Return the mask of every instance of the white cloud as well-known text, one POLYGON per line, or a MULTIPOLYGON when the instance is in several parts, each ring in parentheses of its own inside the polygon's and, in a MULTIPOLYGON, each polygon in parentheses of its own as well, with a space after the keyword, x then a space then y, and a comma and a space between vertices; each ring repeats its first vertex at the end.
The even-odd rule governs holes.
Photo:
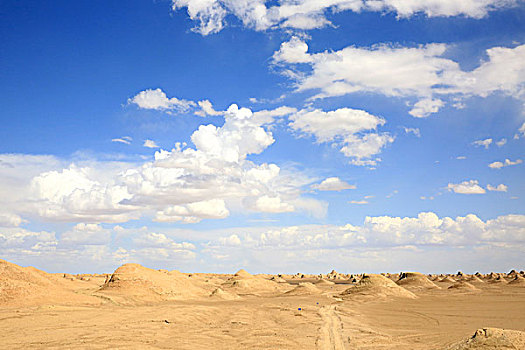
POLYGON ((0 203, 4 212, 30 219, 35 218, 56 221, 92 223, 118 223, 141 218, 153 218, 159 221, 197 222, 203 219, 218 219, 228 217, 231 208, 238 212, 258 211, 275 213, 297 211, 315 215, 326 215, 326 203, 312 198, 303 198, 302 194, 313 181, 309 177, 293 169, 282 169, 275 164, 262 163, 256 164, 248 159, 249 155, 261 153, 274 142, 273 134, 266 128, 274 119, 296 111, 292 108, 286 107, 255 112, 232 105, 224 114, 223 126, 202 125, 190 136, 195 147, 187 147, 179 142, 171 151, 162 150, 155 152, 155 160, 138 163, 101 161, 90 160, 67 162, 50 157, 38 157, 0 155, 0 203))
POLYGON ((72 230, 63 233, 60 238, 60 244, 77 246, 80 245, 104 245, 110 243, 110 231, 101 227, 100 225, 96 224, 90 224, 80 223, 75 225, 72 230))
POLYGON ((219 242, 221 245, 230 246, 239 246, 241 245, 241 241, 239 237, 235 234, 233 234, 228 237, 223 237, 219 238, 219 242))
POLYGON ((155 221, 164 222, 168 222, 181 221, 185 223, 195 223, 199 222, 203 219, 221 219, 226 218, 230 214, 227 208, 226 208, 224 200, 218 199, 212 199, 204 201, 195 202, 184 205, 177 205, 168 207, 161 211, 157 212, 155 219, 155 221))
POLYGON ((134 244, 138 247, 155 248, 165 248, 171 250, 192 250, 196 249, 195 245, 188 242, 184 242, 178 243, 161 233, 148 232, 141 235, 137 237, 132 240, 134 244))
POLYGON ((198 102, 198 104, 201 109, 200 111, 195 112, 195 114, 203 117, 208 116, 216 116, 223 115, 225 111, 216 111, 213 107, 212 103, 208 100, 203 100, 198 102))
POLYGON ((156 143, 155 141, 147 139, 146 141, 145 139, 143 146, 147 148, 159 148, 159 147, 156 143))
POLYGON ((463 194, 482 194, 486 192, 485 189, 480 186, 479 185, 477 180, 468 180, 458 184, 449 183, 447 187, 448 190, 456 193, 463 194))
POLYGON ((352 11, 356 12, 369 11, 385 13, 394 12, 400 18, 407 18, 420 13, 430 17, 441 17, 462 16, 476 18, 483 18, 491 11, 515 5, 518 0, 466 0, 459 2, 452 0, 408 0, 403 1, 393 0, 331 0, 327 1, 307 0, 285 0, 268 7, 265 0, 249 0, 245 1, 229 0, 172 0, 173 10, 186 9, 190 18, 199 23, 193 30, 203 35, 207 35, 218 32, 224 28, 227 15, 231 14, 239 19, 245 27, 260 31, 275 27, 279 27, 306 30, 325 27, 332 24, 326 16, 328 12, 352 11))
POLYGON ((379 153, 386 146, 394 141, 394 137, 387 133, 379 134, 370 133, 361 137, 353 135, 347 136, 344 141, 345 143, 340 151, 348 157, 353 157, 357 162, 354 162, 355 166, 360 164, 356 163, 364 159, 370 165, 376 165, 377 160, 366 160, 379 153))
POLYGON ((425 118, 434 113, 438 112, 440 108, 444 106, 444 102, 439 99, 434 99, 426 98, 428 99, 423 99, 417 102, 409 113, 411 115, 415 117, 421 118, 425 118))
POLYGON ((291 212, 295 210, 294 206, 288 203, 284 202, 280 197, 276 196, 263 195, 263 196, 256 198, 250 199, 245 202, 248 207, 253 210, 263 212, 274 213, 278 213, 291 212))
POLYGON ((491 191, 506 192, 507 192, 508 188, 506 185, 502 184, 500 184, 495 187, 489 184, 488 186, 487 184, 487 190, 491 191))
POLYGON ((325 112, 319 109, 303 109, 290 116, 291 121, 289 125, 293 130, 309 135, 313 135, 318 142, 334 142, 341 145, 340 151, 347 157, 354 158, 351 163, 357 165, 374 165, 378 162, 369 158, 379 153, 385 146, 394 141, 394 137, 387 133, 378 134, 370 132, 385 123, 384 119, 370 114, 365 111, 346 108, 342 108, 332 111, 325 112))
POLYGON ((350 204, 363 205, 368 204, 370 203, 366 200, 353 200, 349 201, 350 204))
POLYGON ((128 136, 126 136, 119 138, 115 138, 110 141, 120 143, 127 144, 131 144, 132 138, 128 136))
POLYGON ((315 184, 310 187, 314 189, 322 191, 340 191, 350 189, 356 189, 356 185, 351 185, 337 177, 329 177, 324 180, 319 184, 315 184))
MULTIPOLYGON (((430 246, 455 246, 487 244, 501 242, 518 242, 525 243, 525 215, 508 215, 485 221, 473 214, 453 218, 447 217, 439 218, 434 212, 423 212, 414 217, 394 217, 388 216, 366 217, 362 225, 356 226, 349 224, 340 226, 332 225, 308 225, 270 228, 259 232, 252 232, 248 229, 242 234, 235 234, 235 247, 239 245, 253 254, 254 249, 260 249, 293 248, 298 251, 309 249, 366 247, 368 249, 411 245, 419 247, 430 246)), ((215 244, 219 247, 227 245, 230 237, 219 237, 211 246, 215 244)))
POLYGON ((377 93, 389 97, 402 97, 411 100, 415 98, 419 100, 409 113, 416 117, 425 117, 438 111, 444 104, 443 98, 450 97, 452 102, 472 96, 486 97, 497 92, 519 99, 525 98, 525 44, 514 48, 494 47, 486 51, 488 59, 480 62, 478 67, 469 71, 463 71, 457 62, 443 57, 449 47, 445 44, 431 43, 415 47, 382 44, 371 47, 360 47, 350 46, 337 51, 328 51, 316 53, 308 53, 308 46, 304 40, 295 36, 287 42, 281 44, 281 48, 273 56, 274 63, 284 68, 283 74, 296 81, 296 91, 300 92, 313 90, 318 93, 311 98, 323 98, 361 92, 377 93), (311 66, 311 71, 305 71, 303 65, 311 66))
POLYGON ((459 156, 455 158, 458 160, 464 160, 468 158, 465 156, 459 156))
POLYGON ((419 128, 411 128, 403 127, 404 131, 408 134, 412 133, 413 134, 417 137, 421 137, 421 134, 419 128))
POLYGON ((524 162, 520 159, 515 160, 517 161, 512 161, 509 159, 505 159, 505 161, 503 162, 497 161, 489 164, 488 166, 493 169, 500 169, 504 167, 520 164, 524 162))
POLYGON ((21 224, 26 221, 19 216, 19 215, 11 213, 5 212, 0 212, 0 227, 17 227, 21 225, 21 224))
POLYGON ((291 123, 289 125, 293 130, 298 131, 315 136, 318 142, 325 142, 332 141, 338 137, 343 137, 365 131, 374 130, 379 126, 384 125, 385 120, 379 117, 370 114, 365 111, 347 108, 341 108, 336 110, 326 112, 319 109, 308 110, 304 109, 290 116, 291 123))
POLYGON ((499 147, 501 147, 507 143, 507 139, 506 138, 502 138, 501 140, 496 142, 496 145, 499 147))
POLYGON ((473 145, 483 147, 485 147, 485 149, 488 149, 491 144, 492 144, 493 140, 492 138, 486 138, 488 139, 481 140, 477 140, 473 142, 473 145))
POLYGON ((522 134, 523 137, 525 137, 525 121, 518 130, 518 132, 522 134))
POLYGON ((195 102, 176 98, 177 97, 168 98, 165 92, 158 88, 156 89, 148 89, 140 92, 132 98, 128 99, 128 103, 132 103, 136 105, 142 109, 165 110, 175 110, 181 112, 187 112, 192 107, 196 106, 195 102))

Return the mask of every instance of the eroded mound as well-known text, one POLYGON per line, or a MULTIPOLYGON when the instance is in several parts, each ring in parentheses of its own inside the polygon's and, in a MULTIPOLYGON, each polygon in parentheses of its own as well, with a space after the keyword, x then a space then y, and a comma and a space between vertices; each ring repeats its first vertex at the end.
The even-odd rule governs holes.
POLYGON ((440 280, 439 281, 439 282, 444 283, 456 283, 456 280, 452 279, 450 276, 446 276, 444 277, 440 280))
POLYGON ((484 328, 482 329, 478 329, 472 337, 464 341, 455 344, 449 347, 447 350, 469 350, 467 349, 484 350, 523 349, 525 349, 525 332, 513 330, 507 330, 496 328, 484 328))
POLYGON ((177 271, 168 271, 164 270, 160 271, 147 268, 138 264, 125 264, 117 269, 98 292, 110 297, 114 300, 120 303, 133 302, 150 302, 170 300, 174 300, 193 299, 202 296, 206 294, 205 290, 195 285, 189 277, 177 271))
POLYGON ((345 290, 341 295, 344 298, 359 295, 373 297, 385 297, 390 296, 404 298, 416 298, 415 294, 399 286, 388 278, 377 274, 364 275, 364 276, 356 285, 345 290))
POLYGON ((215 299, 230 300, 234 300, 239 299, 241 298, 237 295, 233 293, 227 292, 220 288, 216 288, 210 295, 210 297, 215 299))
POLYGON ((0 305, 21 306, 49 304, 97 303, 97 301, 87 296, 74 294, 66 284, 74 284, 75 282, 61 278, 37 269, 33 267, 22 267, 0 259, 0 305))
POLYGON ((234 274, 235 277, 246 278, 253 278, 254 276, 243 269, 241 269, 234 274))
POLYGON ((517 274, 514 279, 509 282, 509 285, 516 286, 525 286, 525 278, 518 274, 517 274))
POLYGON ((301 283, 293 289, 285 293, 287 295, 309 295, 320 294, 323 292, 313 284, 309 282, 304 282, 306 283, 301 283))
POLYGON ((465 281, 459 281, 448 287, 449 290, 458 291, 479 291, 479 289, 470 283, 465 281))
POLYGON ((482 284, 486 283, 477 276, 475 275, 472 276, 466 279, 466 281, 472 284, 482 284))
POLYGON ((227 291, 230 290, 236 294, 251 294, 255 295, 272 293, 279 292, 286 290, 285 284, 277 282, 260 277, 252 275, 243 270, 241 270, 221 285, 221 288, 227 291))
POLYGON ((330 286, 335 284, 336 283, 323 279, 321 279, 317 281, 316 280, 315 285, 320 286, 327 285, 325 286, 330 286))
POLYGON ((415 272, 407 272, 401 274, 399 280, 395 283, 398 285, 408 289, 441 289, 431 281, 423 274, 415 272))
POLYGON ((273 276, 269 279, 271 280, 278 283, 287 283, 287 281, 283 278, 279 276, 273 276))

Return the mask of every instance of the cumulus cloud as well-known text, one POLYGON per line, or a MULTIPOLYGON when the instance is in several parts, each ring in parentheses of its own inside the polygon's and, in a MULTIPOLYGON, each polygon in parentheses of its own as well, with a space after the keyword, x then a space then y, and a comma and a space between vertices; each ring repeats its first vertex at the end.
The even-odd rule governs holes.
POLYGON ((316 138, 317 142, 334 142, 341 145, 340 151, 347 157, 353 158, 351 163, 357 165, 374 165, 378 162, 370 158, 381 152, 382 148, 394 141, 394 137, 387 133, 377 133, 371 132, 386 123, 384 119, 370 114, 365 111, 347 108, 341 108, 336 110, 326 112, 319 109, 303 109, 294 114, 289 117, 290 121, 289 125, 291 129, 301 134, 312 135, 316 138))
POLYGON ((79 223, 74 226, 72 230, 63 233, 60 238, 60 244, 77 246, 80 245, 104 245, 110 243, 110 231, 101 227, 100 225, 96 224, 91 224, 79 223))
POLYGON ((315 184, 310 187, 314 189, 322 191, 340 191, 350 189, 356 189, 356 185, 351 185, 337 177, 329 177, 324 180, 319 184, 315 184))
POLYGON ((420 13, 430 17, 441 17, 462 16, 476 18, 483 18, 491 11, 515 5, 519 0, 465 0, 459 3, 454 0, 399 1, 395 0, 331 0, 327 1, 305 0, 283 0, 269 6, 266 0, 237 1, 233 0, 172 0, 173 10, 186 9, 190 18, 198 23, 193 30, 203 35, 208 35, 221 31, 226 24, 226 16, 232 15, 238 18, 245 27, 260 31, 278 27, 306 30, 325 27, 332 24, 327 17, 328 12, 352 11, 356 12, 369 11, 385 13, 394 13, 400 18, 407 18, 420 13))
POLYGON ((19 215, 11 213, 4 212, 0 212, 0 227, 17 227, 21 225, 25 220, 20 217, 19 215))
POLYGON ((455 193, 464 194, 482 194, 486 192, 484 188, 480 186, 479 185, 477 180, 467 180, 469 181, 464 181, 458 184, 450 183, 448 184, 447 189, 455 193))
POLYGON ((196 112, 195 113, 195 114, 203 117, 206 116, 216 116, 223 115, 225 111, 216 111, 213 107, 212 103, 208 100, 203 100, 198 102, 198 106, 202 109, 196 112))
POLYGON ((525 98, 525 45, 513 47, 493 47, 486 51, 488 59, 480 62, 479 67, 465 72, 456 61, 443 57, 449 47, 445 44, 431 43, 414 47, 404 47, 399 45, 381 44, 370 47, 360 47, 350 46, 337 51, 328 51, 316 53, 309 53, 307 43, 299 37, 292 37, 289 41, 282 43, 280 48, 273 56, 273 62, 277 65, 283 67, 283 74, 295 81, 297 92, 308 91, 315 91, 313 98, 323 98, 361 92, 375 93, 390 97, 401 97, 409 100, 418 99, 410 113, 415 117, 426 117, 432 113, 436 113, 446 103, 442 100, 448 97, 455 101, 474 96, 486 97, 494 93, 501 93, 519 99, 525 98), (305 70, 305 65, 312 69, 305 70))
POLYGON ((433 99, 427 98, 429 99, 424 99, 417 102, 409 113, 411 115, 418 118, 423 118, 427 117, 431 114, 438 112, 440 108, 444 106, 444 102, 439 99, 433 99))
POLYGON ((507 139, 506 138, 502 138, 502 139, 496 142, 496 144, 498 147, 502 147, 503 146, 507 143, 507 139))
POLYGON ((491 191, 506 192, 507 192, 508 188, 506 185, 502 184, 500 184, 496 186, 495 187, 489 184, 488 186, 487 184, 487 190, 491 191))
POLYGON ((138 247, 155 248, 163 248, 171 250, 192 250, 196 249, 195 245, 191 243, 187 242, 183 242, 179 243, 169 238, 164 234, 160 233, 148 232, 132 239, 133 243, 138 247))
POLYGON ((134 104, 142 109, 164 110, 174 110, 180 112, 187 112, 192 107, 196 106, 195 102, 176 98, 177 97, 168 98, 165 92, 158 88, 156 89, 147 89, 138 93, 138 94, 128 100, 128 104, 134 104))
POLYGON ((492 144, 493 140, 492 138, 486 138, 488 139, 481 140, 477 140, 473 142, 473 145, 483 147, 485 147, 485 149, 488 149, 491 144, 492 144))
MULTIPOLYGON (((518 242, 525 243, 525 215, 508 215, 485 221, 473 214, 455 218, 445 217, 441 218, 433 212, 423 212, 414 217, 398 217, 386 216, 366 217, 363 223, 359 226, 348 224, 340 226, 334 225, 315 225, 293 226, 267 229, 262 232, 247 233, 236 235, 235 240, 235 246, 240 246, 245 249, 282 248, 294 248, 295 250, 352 247, 365 247, 369 249, 376 247, 398 247, 410 245, 418 247, 427 246, 453 246, 486 244, 502 242, 518 242)), ((229 237, 221 237, 211 244, 219 247, 228 243, 229 237)))
POLYGON ((500 169, 504 167, 515 165, 517 165, 523 163, 523 160, 519 159, 515 160, 517 161, 512 161, 509 159, 505 159, 504 162, 498 161, 491 163, 488 166, 493 169, 500 169))
MULTIPOLYGON (((255 112, 232 104, 224 114, 223 126, 202 125, 190 136, 195 147, 186 147, 178 142, 173 150, 157 150, 154 160, 139 163, 98 161, 78 161, 67 163, 48 157, 38 158, 43 164, 34 165, 30 157, 0 156, 0 195, 0 202, 6 212, 26 217, 57 221, 91 223, 117 223, 147 217, 164 222, 176 221, 186 223, 198 222, 203 219, 220 219, 229 216, 231 207, 240 212, 254 211, 275 213, 297 211, 326 214, 326 204, 318 200, 301 197, 304 190, 313 180, 295 170, 282 169, 275 164, 262 163, 257 164, 247 159, 251 155, 261 153, 275 141, 268 127, 275 119, 296 111, 292 108, 283 107, 255 112)), ((16 217, 10 217, 8 221, 16 223, 16 217)))
POLYGON ((227 208, 226 208, 224 200, 217 199, 203 201, 190 203, 185 205, 178 205, 167 207, 163 210, 156 213, 155 221, 164 222, 169 222, 180 221, 186 223, 195 223, 199 222, 203 219, 219 219, 226 218, 230 214, 227 208))
POLYGON ((147 139, 147 140, 144 141, 143 146, 147 148, 159 148, 159 147, 156 143, 155 141, 147 139))

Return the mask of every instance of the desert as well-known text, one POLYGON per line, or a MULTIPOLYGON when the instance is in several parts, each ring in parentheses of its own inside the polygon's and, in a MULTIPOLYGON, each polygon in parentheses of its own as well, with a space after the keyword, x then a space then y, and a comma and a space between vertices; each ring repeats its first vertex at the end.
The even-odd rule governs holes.
POLYGON ((136 264, 124 264, 111 273, 71 275, 45 272, 32 267, 22 267, 0 259, 0 347, 4 349, 72 349, 358 349, 525 349, 525 299, 524 272, 465 275, 461 274, 428 275, 412 272, 373 274, 341 273, 284 275, 252 274, 242 269, 230 274, 183 273, 179 271, 155 270, 136 264))
POLYGON ((0 350, 26 349, 325 350, 525 350, 525 0, 9 0, 0 0, 0 350))

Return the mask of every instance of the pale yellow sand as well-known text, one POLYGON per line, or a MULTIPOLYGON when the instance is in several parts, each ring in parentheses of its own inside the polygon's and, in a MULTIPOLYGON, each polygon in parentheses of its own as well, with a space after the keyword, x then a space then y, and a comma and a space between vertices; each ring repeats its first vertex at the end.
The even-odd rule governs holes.
POLYGON ((184 274, 177 271, 153 270, 132 264, 121 267, 112 275, 78 275, 48 274, 33 268, 23 268, 0 260, 0 349, 302 349, 523 349, 525 336, 525 288, 517 276, 503 276, 510 281, 517 279, 516 283, 488 283, 465 276, 439 283, 439 288, 418 287, 431 286, 425 276, 410 273, 409 280, 399 284, 382 275, 365 275, 353 284, 339 273, 328 283, 320 281, 317 275, 306 275, 302 278, 278 279, 270 275, 252 275, 242 270, 234 275, 184 274), (412 287, 410 291, 401 286, 406 283, 412 287))

